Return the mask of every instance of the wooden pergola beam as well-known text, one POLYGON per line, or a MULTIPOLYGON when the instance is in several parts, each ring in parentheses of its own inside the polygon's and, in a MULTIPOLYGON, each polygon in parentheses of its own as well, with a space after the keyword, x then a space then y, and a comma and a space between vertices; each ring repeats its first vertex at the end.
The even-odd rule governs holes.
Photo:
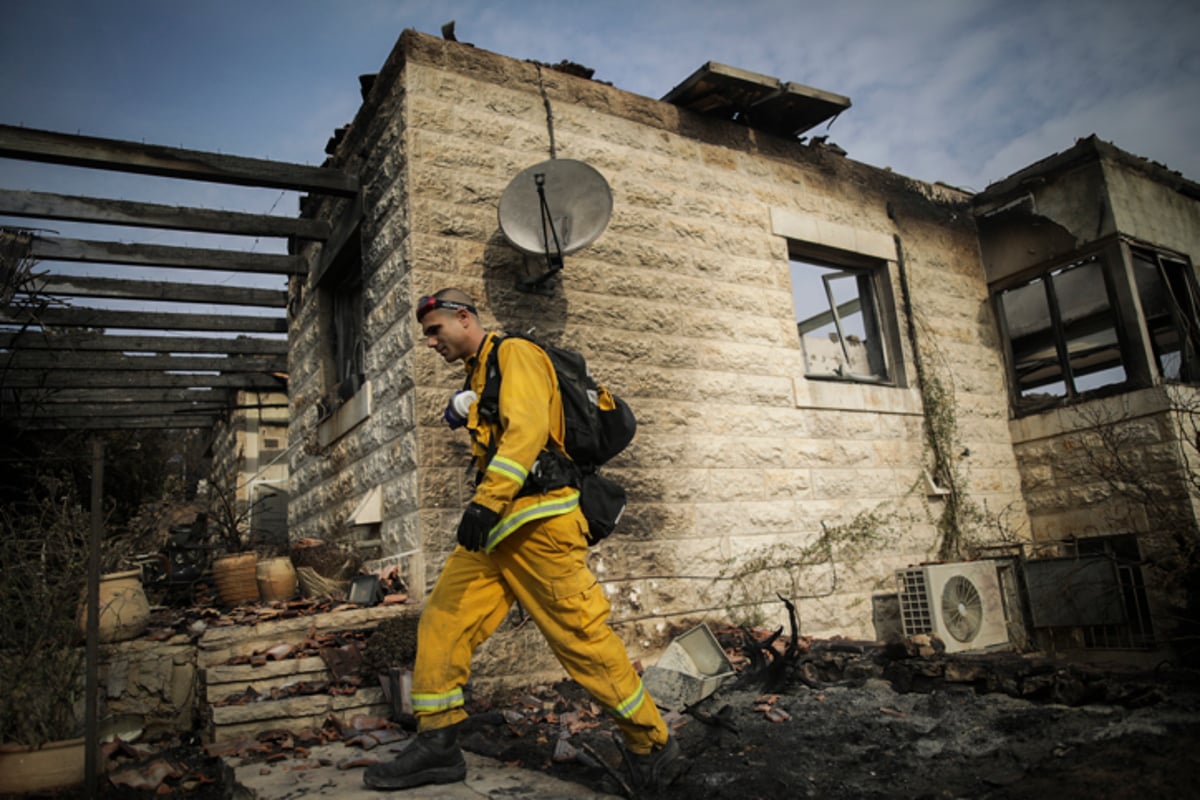
POLYGON ((101 198, 0 189, 0 215, 29 218, 234 235, 289 238, 324 241, 330 236, 330 225, 323 220, 214 210, 101 198))
MULTIPOLYGON (((32 406, 63 407, 71 404, 86 403, 117 405, 127 404, 152 405, 162 403, 195 403, 207 407, 230 407, 235 390, 224 388, 168 388, 135 386, 122 388, 94 389, 67 388, 39 391, 23 391, 17 395, 22 404, 32 406)), ((280 388, 269 390, 258 390, 264 395, 285 391, 280 388)))
POLYGON ((47 370, 52 369, 89 370, 117 370, 212 371, 228 373, 252 372, 267 373, 287 372, 287 357, 282 355, 233 356, 195 355, 133 355, 116 351, 86 352, 19 350, 5 356, 0 353, 0 368, 7 370, 47 370))
POLYGON ((31 419, 68 419, 93 416, 106 417, 143 417, 148 415, 187 414, 196 416, 219 417, 225 413, 224 409, 214 405, 203 406, 185 403, 166 403, 154 404, 128 403, 124 404, 108 403, 81 403, 58 406, 40 406, 32 409, 26 418, 31 419))
POLYGON ((118 140, 67 134, 0 124, 0 156, 26 160, 236 185, 262 187, 353 197, 360 191, 357 176, 332 169, 118 140))
POLYGON ((241 251, 145 244, 131 244, 36 236, 30 244, 29 257, 37 260, 159 267, 178 267, 191 269, 290 275, 306 274, 307 266, 302 256, 294 255, 243 252, 241 251))
POLYGON ((281 289, 159 281, 150 281, 116 278, 43 274, 33 279, 29 291, 34 294, 67 297, 80 297, 235 305, 275 308, 286 308, 287 292, 281 289))
POLYGON ((214 419, 209 415, 172 415, 104 418, 100 417, 80 418, 32 418, 21 420, 19 424, 27 430, 135 430, 212 429, 214 419))
POLYGON ((244 336, 225 338, 113 334, 75 329, 47 332, 41 329, 33 329, 18 333, 0 332, 0 349, 15 350, 112 351, 135 353, 188 353, 286 355, 289 350, 286 339, 244 336))
POLYGON ((190 413, 208 415, 223 415, 235 409, 253 408, 258 409, 287 409, 287 404, 235 405, 231 402, 219 402, 215 400, 207 403, 178 401, 174 402, 111 402, 98 397, 81 399, 68 404, 40 404, 28 416, 42 415, 55 417, 86 416, 94 414, 112 414, 120 416, 135 416, 150 413, 190 413))
POLYGON ((205 331, 210 332, 287 333, 287 320, 282 317, 154 312, 137 312, 79 307, 42 309, 34 313, 22 310, 15 313, 0 312, 0 324, 38 325, 51 328, 63 326, 97 328, 205 331))
POLYGON ((201 387, 283 391, 286 385, 281 378, 255 373, 212 374, 208 373, 165 373, 160 371, 84 372, 9 370, 0 375, 0 384, 4 389, 33 390, 76 389, 126 389, 134 387, 163 388, 194 388, 201 387))

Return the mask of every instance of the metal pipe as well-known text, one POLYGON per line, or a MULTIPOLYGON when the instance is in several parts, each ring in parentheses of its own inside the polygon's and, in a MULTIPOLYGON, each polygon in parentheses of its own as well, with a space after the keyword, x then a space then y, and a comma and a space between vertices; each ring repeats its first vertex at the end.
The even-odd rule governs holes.
POLYGON ((91 436, 92 464, 90 530, 88 553, 88 573, 86 629, 85 688, 85 781, 87 797, 93 800, 98 797, 98 724, 97 703, 98 681, 98 640, 100 549, 100 542, 103 530, 103 480, 104 448, 103 441, 96 435, 91 436))

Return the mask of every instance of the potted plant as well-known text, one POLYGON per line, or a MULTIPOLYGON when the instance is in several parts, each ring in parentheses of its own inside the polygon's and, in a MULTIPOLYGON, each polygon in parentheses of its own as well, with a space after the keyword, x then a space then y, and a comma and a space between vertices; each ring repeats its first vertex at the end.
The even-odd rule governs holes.
POLYGON ((208 531, 214 554, 212 573, 218 597, 223 605, 235 606, 260 600, 257 579, 257 554, 252 548, 249 539, 249 506, 238 499, 235 490, 226 484, 215 482, 209 485, 208 498, 209 502, 208 531))
POLYGON ((85 656, 75 618, 82 585, 86 585, 88 517, 82 509, 70 481, 57 478, 41 478, 35 495, 20 502, 0 504, 0 647, 0 788, 0 792, 38 791, 77 784, 84 778, 84 741, 81 737, 85 656), (30 766, 29 785, 17 783, 30 766))

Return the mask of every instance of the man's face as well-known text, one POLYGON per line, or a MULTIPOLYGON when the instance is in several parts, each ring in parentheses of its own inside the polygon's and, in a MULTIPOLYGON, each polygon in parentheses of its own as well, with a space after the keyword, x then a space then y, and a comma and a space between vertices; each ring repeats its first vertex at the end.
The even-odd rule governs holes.
POLYGON ((437 309, 427 313, 422 319, 421 323, 427 346, 434 349, 448 362, 454 362, 473 354, 469 341, 467 324, 470 313, 464 310, 437 309))

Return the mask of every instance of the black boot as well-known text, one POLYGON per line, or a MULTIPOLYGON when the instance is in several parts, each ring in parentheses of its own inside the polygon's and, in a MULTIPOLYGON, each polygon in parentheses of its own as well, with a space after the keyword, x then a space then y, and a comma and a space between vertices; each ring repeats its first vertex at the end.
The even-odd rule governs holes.
POLYGON ((374 789, 401 789, 430 784, 452 783, 463 780, 466 775, 466 763, 462 752, 457 743, 457 725, 419 733, 415 739, 392 761, 378 763, 367 768, 363 777, 365 786, 374 789))
POLYGON ((678 780, 687 769, 688 765, 674 736, 670 736, 666 744, 648 754, 641 755, 625 751, 625 770, 627 779, 635 797, 661 792, 678 780))

